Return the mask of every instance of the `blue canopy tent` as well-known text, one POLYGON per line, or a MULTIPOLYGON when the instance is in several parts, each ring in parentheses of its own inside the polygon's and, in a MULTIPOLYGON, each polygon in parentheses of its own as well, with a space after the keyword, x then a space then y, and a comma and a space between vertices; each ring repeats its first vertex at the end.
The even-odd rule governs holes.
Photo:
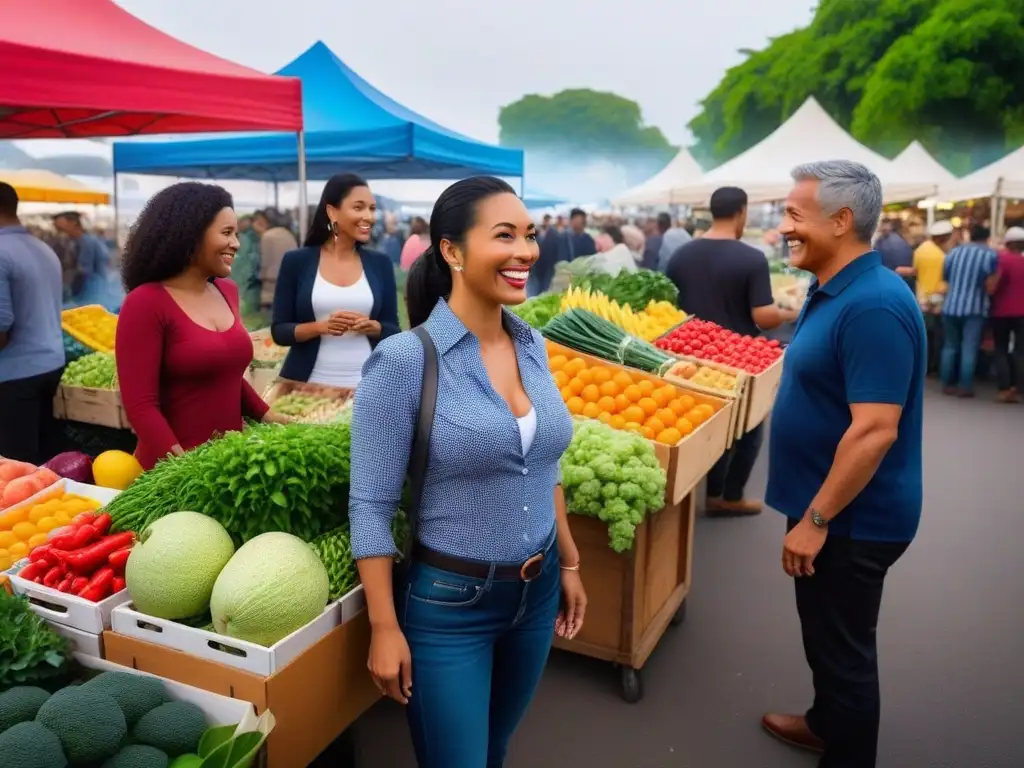
MULTIPOLYGON (((202 140, 154 142, 115 142, 113 154, 114 172, 201 178, 257 180, 270 182, 299 181, 301 201, 305 202, 305 179, 326 179, 339 171, 350 171, 375 179, 456 179, 480 173, 511 177, 523 177, 523 151, 481 143, 447 129, 393 101, 357 75, 320 40, 277 73, 302 80, 304 134, 271 133, 202 140)), ((306 205, 301 204, 299 218, 305 217, 306 205)))
POLYGON ((525 189, 521 199, 528 209, 552 208, 565 203, 565 199, 540 192, 536 190, 525 189))

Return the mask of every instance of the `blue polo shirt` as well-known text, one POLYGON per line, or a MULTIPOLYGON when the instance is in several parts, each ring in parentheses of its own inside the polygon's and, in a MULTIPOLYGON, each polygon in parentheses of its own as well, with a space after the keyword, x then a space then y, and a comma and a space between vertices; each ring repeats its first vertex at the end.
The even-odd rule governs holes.
POLYGON ((902 405, 898 436, 865 489, 829 524, 830 533, 864 540, 910 542, 918 529, 922 504, 922 452, 923 390, 926 368, 926 332, 917 300, 901 277, 885 267, 878 252, 872 251, 854 261, 821 287, 814 282, 785 356, 783 374, 772 416, 769 456, 767 503, 791 518, 803 517, 829 472, 839 442, 851 424, 850 403, 880 403, 902 405))

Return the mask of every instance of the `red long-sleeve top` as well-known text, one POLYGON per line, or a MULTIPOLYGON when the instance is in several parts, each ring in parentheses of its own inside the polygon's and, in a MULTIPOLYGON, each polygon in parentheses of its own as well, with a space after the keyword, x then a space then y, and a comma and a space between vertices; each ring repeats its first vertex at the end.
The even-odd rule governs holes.
POLYGON ((212 331, 196 324, 173 299, 161 283, 151 283, 137 287, 126 296, 118 319, 115 348, 119 384, 126 416, 139 437, 135 455, 145 470, 168 455, 176 444, 187 450, 206 442, 216 434, 242 429, 244 416, 261 420, 269 408, 243 376, 253 357, 252 343, 238 315, 238 289, 232 281, 218 278, 215 283, 229 304, 235 317, 235 324, 225 332, 212 331))

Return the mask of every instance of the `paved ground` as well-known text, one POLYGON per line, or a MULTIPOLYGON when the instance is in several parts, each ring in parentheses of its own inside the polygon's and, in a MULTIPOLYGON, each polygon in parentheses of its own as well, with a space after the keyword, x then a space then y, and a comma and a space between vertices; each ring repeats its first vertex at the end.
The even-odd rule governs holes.
MULTIPOLYGON (((953 401, 931 392, 926 404, 925 515, 919 538, 890 574, 880 627, 883 703, 880 768, 1019 768, 1024 765, 1024 535, 1024 406, 999 406, 987 400, 953 401)), ((698 521, 694 584, 685 625, 669 630, 644 671, 646 698, 632 706, 619 699, 616 676, 608 665, 562 653, 553 654, 537 698, 515 740, 508 768, 812 768, 814 760, 775 742, 760 732, 759 717, 766 708, 801 711, 810 697, 810 679, 803 660, 791 583, 778 566, 783 521, 770 511, 757 519, 698 521)), ((382 702, 355 726, 360 768, 411 768, 414 764, 401 710, 382 702)), ((763 461, 752 483, 753 492, 764 491, 763 461)))

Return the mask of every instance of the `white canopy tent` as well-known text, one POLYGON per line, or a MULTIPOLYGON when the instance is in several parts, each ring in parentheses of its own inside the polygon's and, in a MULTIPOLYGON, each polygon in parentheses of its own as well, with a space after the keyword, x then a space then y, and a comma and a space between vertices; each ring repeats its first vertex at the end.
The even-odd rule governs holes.
POLYGON ((668 191, 668 202, 695 205, 706 204, 712 192, 722 186, 739 186, 746 191, 752 203, 777 201, 785 198, 792 186, 791 171, 795 166, 808 162, 837 159, 844 159, 861 163, 877 174, 882 182, 886 201, 900 201, 924 198, 935 191, 937 180, 920 180, 904 177, 892 168, 893 162, 856 141, 834 121, 814 98, 810 97, 789 119, 762 141, 718 167, 706 173, 697 183, 677 186, 668 191))
POLYGON ((889 187, 931 187, 927 191, 928 196, 934 195, 939 187, 956 182, 956 176, 935 159, 916 139, 891 161, 887 173, 893 184, 887 186, 885 177, 881 180, 886 188, 886 202, 893 202, 921 198, 922 194, 915 194, 909 198, 895 199, 889 193, 889 187))
POLYGON ((940 186, 937 197, 946 201, 955 201, 994 197, 1017 199, 1024 198, 1024 146, 998 160, 962 178, 940 186))
POLYGON ((666 205, 671 203, 671 189, 698 183, 704 172, 687 149, 683 148, 663 169, 643 183, 630 189, 613 199, 612 203, 617 206, 666 205))

